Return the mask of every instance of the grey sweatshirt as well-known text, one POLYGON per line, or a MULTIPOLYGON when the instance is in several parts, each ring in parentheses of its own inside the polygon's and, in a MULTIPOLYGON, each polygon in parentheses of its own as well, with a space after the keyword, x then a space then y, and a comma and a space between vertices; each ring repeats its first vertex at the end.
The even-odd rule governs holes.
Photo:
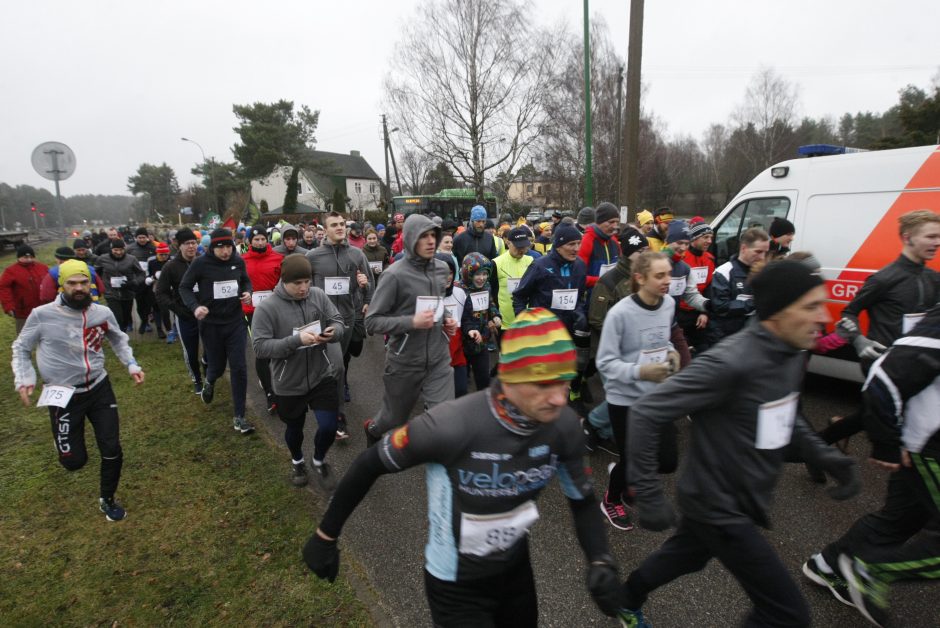
POLYGON ((785 428, 783 443, 772 447, 758 437, 759 415, 771 423, 767 404, 781 401, 791 395, 790 403, 795 405, 801 388, 805 365, 805 353, 785 343, 755 321, 698 357, 687 367, 637 400, 631 407, 628 430, 630 477, 638 496, 653 495, 663 490, 657 474, 657 457, 659 433, 664 425, 688 413, 692 419, 692 434, 686 463, 678 483, 678 503, 682 514, 690 519, 718 525, 751 521, 768 528, 772 494, 788 448, 797 448, 804 459, 812 461, 826 447, 793 407, 792 432, 785 428))
POLYGON ((357 316, 361 318, 362 305, 370 303, 375 285, 375 281, 367 260, 363 252, 345 242, 335 245, 325 240, 322 245, 306 253, 306 257, 311 264, 313 285, 325 291, 325 281, 327 277, 345 277, 349 279, 348 293, 340 295, 328 295, 329 300, 336 306, 346 323, 347 327, 351 328, 357 316), (370 281, 365 288, 360 288, 356 279, 356 271, 362 272, 370 281))
POLYGON ((440 235, 440 229, 427 216, 412 214, 403 225, 403 257, 383 272, 383 278, 376 289, 365 319, 365 326, 370 333, 390 335, 386 357, 387 364, 404 371, 425 371, 429 368, 450 364, 449 339, 443 329, 443 317, 429 329, 415 329, 412 324, 418 296, 444 297, 449 270, 445 262, 433 258, 426 260, 415 255, 414 248, 422 234, 434 229, 440 235))
POLYGON ((272 385, 276 394, 286 396, 305 395, 327 377, 336 377, 342 368, 342 351, 337 344, 344 335, 345 329, 342 317, 322 290, 311 286, 306 299, 294 299, 285 290, 282 282, 278 282, 271 297, 261 302, 254 312, 252 320, 252 347, 257 358, 271 360, 272 385), (300 336, 294 334, 294 329, 319 320, 322 331, 333 326, 334 333, 329 346, 315 345, 304 347, 301 343, 300 336))
POLYGON ((36 374, 31 361, 31 352, 37 347, 37 363, 44 383, 76 387, 76 392, 86 391, 106 377, 105 358, 102 341, 106 336, 118 358, 132 374, 140 371, 128 342, 128 336, 120 330, 114 315, 108 307, 94 303, 84 310, 76 310, 64 304, 61 294, 53 302, 35 308, 27 319, 22 330, 12 345, 12 366, 16 387, 36 385, 36 374))
POLYGON ((655 382, 638 379, 642 364, 665 360, 667 352, 675 350, 669 338, 674 324, 675 302, 671 297, 663 298, 657 306, 651 307, 642 302, 637 295, 633 294, 617 302, 610 310, 604 320, 596 357, 596 364, 604 379, 604 386, 608 401, 620 406, 629 406, 644 393, 656 386, 655 382))

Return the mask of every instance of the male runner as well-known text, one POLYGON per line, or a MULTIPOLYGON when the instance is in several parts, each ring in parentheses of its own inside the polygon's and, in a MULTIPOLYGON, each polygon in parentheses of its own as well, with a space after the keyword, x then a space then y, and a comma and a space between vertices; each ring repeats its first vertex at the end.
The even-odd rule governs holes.
POLYGON ((182 347, 184 360, 193 383, 195 394, 201 395, 203 387, 202 366, 199 354, 199 331, 198 322, 190 309, 183 303, 179 287, 186 272, 196 256, 198 241, 192 230, 185 227, 178 230, 175 237, 179 251, 177 255, 165 264, 154 290, 156 301, 161 309, 173 311, 176 315, 175 321, 182 347))

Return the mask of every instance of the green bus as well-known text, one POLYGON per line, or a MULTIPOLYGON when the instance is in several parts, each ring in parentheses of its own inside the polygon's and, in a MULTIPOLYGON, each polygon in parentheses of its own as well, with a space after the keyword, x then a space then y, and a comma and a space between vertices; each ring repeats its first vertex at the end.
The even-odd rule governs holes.
MULTIPOLYGON (((433 195, 397 196, 392 198, 392 214, 401 213, 407 217, 411 213, 433 214, 445 219, 449 219, 462 223, 468 222, 471 208, 478 204, 474 189, 445 189, 433 195)), ((496 220, 496 196, 490 193, 486 193, 482 205, 486 208, 488 217, 496 220)))

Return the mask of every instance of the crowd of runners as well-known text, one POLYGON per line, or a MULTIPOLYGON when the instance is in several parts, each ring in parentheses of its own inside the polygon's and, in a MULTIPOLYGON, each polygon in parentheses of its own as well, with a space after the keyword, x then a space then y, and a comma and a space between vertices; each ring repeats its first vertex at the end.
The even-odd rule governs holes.
POLYGON ((250 355, 269 412, 281 419, 290 459, 288 480, 300 488, 312 480, 331 497, 324 516, 303 548, 304 561, 319 577, 334 581, 340 568, 338 540, 344 523, 381 475, 425 465, 429 512, 424 576, 432 619, 435 626, 535 626, 539 617, 527 538, 538 516, 537 495, 556 475, 570 504, 576 536, 585 556, 587 587, 599 610, 628 626, 650 626, 642 611, 650 592, 717 559, 736 579, 752 603, 747 626, 807 626, 809 606, 761 529, 768 527, 774 487, 784 463, 801 463, 835 500, 851 499, 862 489, 855 460, 844 453, 845 438, 867 431, 874 463, 889 471, 886 502, 801 565, 804 576, 879 626, 889 622, 889 586, 898 579, 940 579, 940 275, 927 266, 940 248, 940 213, 923 209, 900 217, 898 260, 871 275, 837 322, 831 319, 819 263, 810 251, 790 251, 796 228, 784 218, 741 232, 737 252, 716 268, 710 226, 700 218, 677 220, 669 208, 640 212, 635 223, 622 225, 618 208, 606 202, 567 218, 557 211, 546 223, 489 219, 483 206, 474 207, 465 226, 425 214, 395 215, 388 226, 354 223, 335 211, 310 224, 228 228, 90 232, 54 252, 58 265, 47 269, 26 244, 0 278, 0 303, 17 324, 11 364, 22 403, 47 406, 59 462, 71 472, 86 464, 85 420, 91 423, 101 456, 99 508, 111 522, 126 518, 115 497, 122 468, 118 407, 104 364, 105 337, 137 385, 145 382, 144 368, 135 361, 128 333, 181 346, 181 369, 202 401, 211 406, 227 369, 235 430, 246 435, 255 429, 246 412, 250 355), (854 348, 866 380, 857 411, 816 433, 801 412, 800 394, 810 352, 825 353, 844 346, 854 348), (366 342, 384 343, 383 383, 367 382, 376 405, 369 417, 347 416, 346 405, 357 391, 347 375, 366 342), (608 534, 626 534, 636 525, 655 531, 676 528, 660 549, 622 576, 608 544, 608 534), (368 447, 342 472, 327 461, 331 446, 359 429, 368 447), (589 471, 591 453, 600 447, 615 455, 606 486, 596 486, 589 471), (309 409, 317 423, 309 462, 305 459, 304 430, 309 409), (675 472, 682 464, 676 495, 666 494, 660 475, 675 472), (680 451, 676 423, 691 420, 691 441, 680 451), (598 377, 603 399, 591 395, 590 379, 598 377))

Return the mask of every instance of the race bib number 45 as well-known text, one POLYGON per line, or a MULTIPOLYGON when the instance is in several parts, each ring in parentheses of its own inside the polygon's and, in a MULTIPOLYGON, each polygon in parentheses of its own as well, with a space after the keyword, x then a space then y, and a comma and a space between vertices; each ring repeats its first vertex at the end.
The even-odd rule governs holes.
POLYGON ((346 295, 349 294, 350 286, 350 279, 346 275, 341 277, 325 277, 324 284, 324 290, 327 295, 334 296, 346 295))
POLYGON ((507 550, 526 534, 528 530, 539 518, 538 510, 534 502, 530 500, 508 512, 487 515, 461 514, 459 553, 467 555, 483 556, 507 550))

